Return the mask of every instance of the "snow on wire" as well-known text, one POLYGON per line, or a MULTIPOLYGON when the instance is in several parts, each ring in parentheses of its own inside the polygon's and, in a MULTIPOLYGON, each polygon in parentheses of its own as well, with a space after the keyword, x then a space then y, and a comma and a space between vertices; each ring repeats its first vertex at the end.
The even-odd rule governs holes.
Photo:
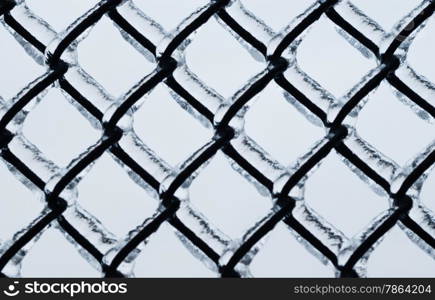
POLYGON ((422 119, 432 122, 435 116, 435 85, 416 73, 407 63, 406 54, 412 42, 434 11, 435 1, 422 1, 388 33, 348 0, 318 0, 277 33, 236 0, 213 0, 198 9, 180 23, 173 32, 168 32, 128 0, 103 0, 59 33, 27 7, 24 0, 1 0, 0 5, 0 21, 36 62, 48 69, 10 100, 0 99, 0 152, 2 161, 30 190, 44 193, 46 206, 35 220, 0 245, 0 269, 3 276, 19 277, 23 258, 49 226, 57 228, 88 262, 107 277, 134 276, 134 262, 149 237, 164 223, 170 224, 185 247, 207 267, 224 277, 251 277, 249 265, 264 243, 265 238, 279 222, 284 222, 306 248, 324 263, 333 266, 338 277, 366 277, 366 264, 369 256, 387 231, 397 225, 423 250, 435 259, 435 215, 420 201, 419 192, 435 161, 435 141, 423 149, 408 166, 402 168, 362 139, 355 130, 355 122, 369 94, 383 82, 388 82, 407 105, 422 119), (191 207, 186 191, 199 172, 219 150, 227 156, 236 170, 272 200, 273 208, 238 240, 232 240, 191 207), (346 165, 373 189, 389 196, 390 208, 372 221, 361 233, 350 239, 305 205, 303 195, 304 183, 313 171, 332 150, 338 153, 346 165), (77 204, 76 186, 91 168, 94 162, 105 152, 109 153, 144 190, 160 201, 157 211, 124 237, 118 238, 104 228, 101 222, 77 204), (281 165, 244 132, 243 120, 252 99, 273 81, 279 85, 286 96, 309 121, 326 129, 328 133, 290 167, 281 165), (146 146, 136 135, 131 125, 135 113, 148 93, 158 85, 165 85, 179 104, 203 125, 214 129, 214 137, 177 168, 171 167, 146 146), (57 166, 23 136, 21 129, 27 115, 36 104, 30 104, 33 99, 39 99, 50 89, 59 89, 92 124, 103 133, 101 139, 64 168, 57 166), (295 53, 305 33, 322 16, 335 24, 339 33, 363 54, 377 60, 377 67, 366 74, 344 97, 337 99, 301 70, 295 61, 295 53), (184 60, 184 50, 199 28, 211 19, 216 18, 255 59, 265 63, 265 68, 229 99, 225 99, 189 70, 184 60), (155 69, 144 77, 119 99, 115 99, 80 66, 75 55, 78 45, 103 16, 109 17, 125 39, 148 60, 155 64, 155 69))

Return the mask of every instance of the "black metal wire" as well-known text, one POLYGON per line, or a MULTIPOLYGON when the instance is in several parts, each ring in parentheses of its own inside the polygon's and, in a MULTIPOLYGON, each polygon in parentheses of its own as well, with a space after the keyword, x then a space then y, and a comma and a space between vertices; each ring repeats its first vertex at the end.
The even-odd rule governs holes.
MULTIPOLYGON (((54 220, 84 249, 100 263, 103 271, 109 277, 124 276, 116 269, 135 248, 157 230, 162 223, 168 222, 215 264, 223 277, 239 276, 237 265, 251 249, 281 221, 285 223, 323 255, 346 277, 358 276, 353 267, 375 243, 399 221, 435 249, 435 239, 407 215, 413 204, 407 193, 411 187, 435 162, 435 152, 430 153, 408 176, 396 193, 392 192, 389 182, 374 170, 344 143, 349 133, 343 122, 359 103, 365 97, 383 81, 387 81, 434 118, 435 108, 393 73, 401 64, 395 53, 404 39, 395 39, 383 54, 377 45, 342 17, 334 8, 338 0, 328 0, 321 3, 286 35, 282 39, 271 56, 267 57, 267 46, 239 24, 225 9, 230 0, 214 0, 172 39, 159 57, 156 53, 157 46, 129 22, 117 9, 122 0, 104 0, 67 33, 48 57, 49 71, 34 82, 32 86, 0 119, 0 133, 1 157, 46 194, 49 211, 0 256, 0 271, 33 238, 54 220), (212 122, 215 115, 178 82, 172 74, 177 67, 177 61, 172 55, 183 42, 214 15, 218 17, 249 44, 260 52, 270 62, 266 72, 239 96, 227 110, 219 124, 215 124, 215 139, 201 150, 193 160, 181 170, 166 190, 160 191, 161 183, 127 153, 118 143, 124 133, 117 123, 143 95, 159 84, 164 83, 181 97, 201 115, 212 122), (287 195, 312 168, 324 159, 334 148, 341 155, 388 193, 395 201, 394 212, 375 229, 353 253, 344 265, 339 265, 337 255, 306 228, 292 214, 296 201, 287 195), (225 265, 220 265, 220 255, 180 220, 176 214, 181 202, 176 196, 176 192, 189 177, 218 151, 223 152, 267 189, 276 199, 277 209, 234 253, 225 265), (62 214, 67 207, 67 202, 61 198, 62 192, 74 180, 76 176, 105 152, 110 152, 127 166, 138 176, 159 193, 164 208, 118 251, 109 266, 103 263, 103 254, 92 243, 67 221, 62 214), (273 182, 252 165, 231 143, 236 133, 230 126, 230 122, 247 103, 267 86, 273 80, 304 107, 318 117, 330 131, 325 143, 292 174, 279 192, 273 191, 273 182), (104 129, 104 136, 98 145, 73 164, 49 193, 45 189, 47 183, 40 178, 7 147, 15 136, 6 127, 31 100, 55 82, 59 82, 60 87, 101 123, 104 129), (363 45, 382 61, 383 66, 341 109, 334 120, 328 124, 326 113, 286 79, 284 73, 289 64, 282 54, 298 36, 319 19, 323 14, 363 45), (103 113, 64 77, 70 67, 62 60, 62 54, 81 34, 101 19, 105 14, 134 40, 156 56, 158 63, 154 72, 121 103, 107 122, 103 123, 103 113)), ((11 15, 16 3, 9 0, 0 2, 0 14, 7 25, 43 55, 47 47, 11 15)), ((408 27, 400 33, 401 38, 407 37, 434 12, 435 5, 433 0, 411 21, 415 26, 408 27)))

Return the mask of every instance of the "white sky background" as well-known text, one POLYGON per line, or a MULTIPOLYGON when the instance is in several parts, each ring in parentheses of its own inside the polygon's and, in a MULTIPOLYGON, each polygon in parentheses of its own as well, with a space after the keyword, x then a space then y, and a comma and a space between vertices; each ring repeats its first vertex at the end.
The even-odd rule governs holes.
MULTIPOLYGON (((268 211, 272 201, 260 195, 254 187, 232 169, 224 156, 219 153, 191 186, 190 195, 193 205, 229 236, 237 238, 268 211)), ((337 154, 331 154, 308 182, 305 195, 307 203, 322 216, 349 236, 357 233, 381 212, 388 208, 388 199, 378 196, 343 164, 337 154)), ((113 232, 121 236, 150 216, 157 205, 106 153, 79 185, 79 203, 97 217, 113 232)), ((281 89, 272 83, 257 98, 246 119, 245 132, 282 164, 289 165, 325 134, 324 130, 309 123, 284 97, 281 89)), ((382 84, 361 113, 357 127, 359 134, 382 152, 403 165, 434 139, 434 125, 423 121, 397 99, 389 86, 382 84)), ((159 85, 149 96, 135 117, 135 130, 142 140, 173 166, 180 163, 211 137, 212 133, 179 107, 163 85, 159 85)), ((226 97, 230 97, 250 78, 266 66, 255 60, 213 17, 198 33, 186 52, 187 64, 204 82, 226 97)), ((301 68, 338 98, 359 81, 375 64, 347 43, 336 31, 331 21, 323 17, 312 29, 300 46, 297 58, 301 68)), ((56 89, 52 89, 26 120, 23 133, 52 160, 63 166, 97 140, 100 134, 56 89)), ((113 95, 120 96, 154 67, 121 37, 108 18, 103 17, 79 48, 79 63, 113 95)), ((266 245, 253 261, 251 269, 254 276, 334 277, 333 269, 323 265, 300 245, 284 225, 280 224, 272 233, 266 245)), ((179 277, 215 276, 187 251, 173 233, 171 227, 165 224, 150 240, 137 261, 136 276, 179 277)), ((48 277, 65 276, 91 277, 98 275, 56 229, 50 228, 24 259, 22 276, 48 277)), ((411 242, 399 228, 395 227, 385 238, 369 260, 368 276, 415 276, 428 277, 435 276, 435 261, 411 242)), ((0 239, 5 240, 36 217, 43 205, 0 164, 2 198, 0 239)), ((44 71, 21 48, 4 28, 0 27, 1 47, 9 59, 0 59, 0 96, 7 100, 44 71)), ((26 0, 28 6, 59 32, 98 1, 94 0, 26 0)), ((277 31, 311 4, 313 0, 242 0, 246 7, 277 31)), ((172 29, 206 0, 134 0, 138 7, 168 30, 172 29)), ((387 29, 418 4, 417 0, 352 0, 355 4, 387 29)), ((435 21, 433 16, 429 24, 418 36, 409 53, 409 63, 421 74, 435 82, 435 69, 429 58, 435 50, 435 21)), ((423 188, 422 197, 427 206, 435 210, 435 176, 433 172, 423 188)))

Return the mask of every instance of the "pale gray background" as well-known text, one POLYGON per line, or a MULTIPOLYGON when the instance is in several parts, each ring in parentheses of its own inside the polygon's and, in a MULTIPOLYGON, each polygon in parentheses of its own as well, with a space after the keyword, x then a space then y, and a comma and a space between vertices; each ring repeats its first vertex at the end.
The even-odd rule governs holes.
MULTIPOLYGON (((194 182, 190 191, 193 204, 230 237, 238 237, 271 207, 270 199, 260 196, 254 187, 232 169, 222 154, 218 154, 194 182)), ((349 237, 361 230, 370 220, 388 207, 388 200, 377 195, 342 163, 336 154, 329 156, 308 182, 306 194, 307 203, 349 237)), ((122 236, 153 213, 157 205, 106 153, 79 185, 79 202, 106 225, 113 233, 122 236)), ((284 99, 281 89, 272 84, 259 95, 246 120, 246 132, 282 164, 290 164, 326 133, 311 124, 284 99)), ((420 119, 394 96, 390 87, 385 85, 378 90, 361 113, 357 127, 361 135, 387 155, 403 165, 434 138, 434 127, 420 119)), ((212 133, 177 105, 164 86, 160 85, 153 91, 135 117, 135 129, 142 140, 172 165, 179 163, 211 137, 212 133)), ((202 27, 186 52, 187 64, 198 76, 224 96, 229 97, 251 77, 265 67, 254 59, 212 18, 209 23, 202 27)), ((54 88, 29 116, 24 127, 24 134, 56 163, 63 166, 97 140, 101 134, 54 88)), ((321 19, 313 28, 300 47, 298 57, 301 68, 336 96, 342 95, 376 64, 365 58, 338 34, 329 20, 321 19)), ((108 18, 103 17, 79 48, 79 59, 82 66, 113 95, 120 95, 155 67, 123 40, 108 18)), ((323 265, 297 242, 285 226, 279 224, 270 236, 269 241, 252 263, 251 269, 254 276, 332 277, 332 268, 323 265)), ((171 227, 164 224, 152 238, 136 261, 136 276, 215 276, 187 251, 173 233, 171 227)), ((49 229, 24 259, 22 276, 100 276, 55 229, 49 229)), ((435 261, 409 240, 401 230, 395 228, 386 237, 369 261, 368 276, 435 276, 435 261)), ((36 217, 43 205, 0 163, 1 220, 0 239, 5 240, 36 217)), ((0 58, 0 95, 5 99, 12 97, 27 83, 42 73, 43 69, 32 61, 4 28, 0 27, 1 51, 8 59, 0 58)), ((98 1, 94 0, 27 0, 28 6, 57 30, 61 30, 98 1)), ((311 4, 312 0, 243 0, 245 6, 277 31, 311 4)), ((148 15, 170 30, 198 6, 207 2, 198 0, 135 0, 136 4, 148 15)), ((353 2, 387 29, 417 4, 416 0, 354 0, 353 2)), ((434 18, 418 36, 409 54, 409 61, 417 71, 435 82, 435 69, 428 59, 435 50, 435 25, 434 18)), ((432 172, 422 192, 423 199, 428 207, 435 209, 435 176, 432 172)))

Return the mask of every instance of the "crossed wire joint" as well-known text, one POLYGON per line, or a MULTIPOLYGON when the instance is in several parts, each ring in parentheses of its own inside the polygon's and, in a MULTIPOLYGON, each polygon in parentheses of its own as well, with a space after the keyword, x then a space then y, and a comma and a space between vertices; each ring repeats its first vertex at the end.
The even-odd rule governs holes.
POLYGON ((435 139, 406 166, 400 166, 361 138, 355 128, 355 122, 369 95, 384 81, 392 86, 416 114, 426 121, 432 122, 435 116, 434 98, 435 86, 413 70, 406 60, 406 54, 413 40, 434 12, 435 1, 423 0, 388 33, 349 1, 318 0, 277 33, 236 0, 211 0, 184 20, 170 33, 135 6, 133 1, 103 0, 59 33, 27 7, 25 1, 3 0, 0 4, 0 21, 38 64, 43 65, 48 70, 28 85, 14 97, 0 102, 0 155, 2 160, 27 187, 44 196, 46 206, 37 218, 7 241, 0 244, 0 269, 3 276, 20 277, 21 261, 50 225, 60 230, 86 260, 107 277, 134 277, 134 262, 150 236, 164 223, 170 224, 183 244, 207 267, 224 277, 251 277, 249 266, 270 232, 281 222, 285 223, 293 234, 324 263, 333 266, 338 277, 362 277, 366 275, 366 261, 386 233, 397 225, 426 253, 435 258, 435 216, 420 200, 419 195, 422 185, 435 163, 435 139), (231 239, 191 206, 186 191, 199 173, 219 150, 228 157, 233 167, 272 200, 272 209, 238 239, 231 239), (348 167, 378 192, 386 194, 391 200, 389 209, 371 221, 362 232, 350 239, 305 204, 302 191, 306 180, 332 151, 338 153, 348 167), (79 205, 76 187, 98 158, 107 151, 127 172, 133 180, 159 201, 159 209, 126 236, 119 238, 110 232, 93 216, 79 205), (271 83, 275 82, 309 121, 326 129, 328 133, 290 167, 281 165, 244 132, 243 120, 254 98, 271 83), (177 167, 170 166, 138 138, 131 125, 135 113, 152 90, 159 85, 165 85, 179 104, 205 126, 214 130, 214 137, 177 167), (76 158, 65 169, 57 166, 23 136, 21 129, 27 115, 49 89, 59 89, 101 134, 99 141, 76 158), (184 51, 198 30, 212 18, 216 18, 256 60, 262 61, 266 67, 227 100, 205 84, 185 64, 184 51), (300 69, 296 60, 296 51, 305 34, 321 18, 327 18, 354 47, 378 63, 345 95, 338 100, 300 69), (147 74, 120 98, 114 98, 80 66, 75 56, 79 44, 102 17, 110 18, 123 37, 147 59, 155 64, 154 70, 147 74))

